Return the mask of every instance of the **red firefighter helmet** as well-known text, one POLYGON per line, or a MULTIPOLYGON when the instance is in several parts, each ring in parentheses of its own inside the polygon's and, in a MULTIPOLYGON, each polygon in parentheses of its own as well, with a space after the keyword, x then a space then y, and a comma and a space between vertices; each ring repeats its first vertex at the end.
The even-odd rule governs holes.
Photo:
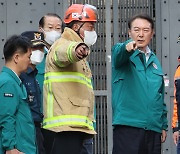
POLYGON ((88 4, 82 5, 84 4, 72 4, 67 10, 65 13, 64 22, 67 24, 73 21, 81 21, 85 22, 87 21, 96 22, 97 20, 97 11, 96 7, 88 4))

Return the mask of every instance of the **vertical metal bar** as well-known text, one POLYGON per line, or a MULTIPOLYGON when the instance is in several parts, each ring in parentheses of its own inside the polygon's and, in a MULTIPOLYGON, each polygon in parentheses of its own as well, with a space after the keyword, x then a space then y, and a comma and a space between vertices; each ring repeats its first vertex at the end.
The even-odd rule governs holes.
POLYGON ((103 54, 102 58, 103 56, 102 61, 103 61, 102 66, 103 67, 102 71, 103 79, 102 79, 104 84, 103 85, 103 89, 101 90, 106 90, 107 89, 107 85, 106 80, 107 76, 106 78, 107 72, 105 67, 106 65, 106 57, 105 59, 106 55, 106 50, 105 46, 106 48, 105 42, 106 34, 105 30, 105 26, 104 23, 106 22, 105 13, 105 2, 106 1, 102 0, 102 5, 103 19, 102 28, 103 26, 103 54))
POLYGON ((107 95, 107 109, 108 121, 107 120, 108 127, 107 125, 108 129, 108 134, 107 132, 108 140, 108 154, 111 154, 112 152, 112 145, 113 147, 112 140, 112 114, 111 97, 111 62, 109 58, 110 56, 111 58, 111 42, 110 44, 111 40, 111 2, 110 0, 106 0, 105 2, 106 10, 105 9, 106 17, 106 25, 105 23, 106 29, 106 50, 107 72, 108 72, 107 75, 107 92, 108 90, 107 95))
MULTIPOLYGON (((102 90, 103 86, 102 71, 103 71, 102 62, 103 64, 102 55, 104 54, 103 51, 105 51, 104 48, 105 47, 103 43, 103 34, 104 36, 103 31, 103 5, 102 0, 100 0, 99 3, 100 4, 99 7, 99 12, 101 13, 100 16, 100 28, 101 26, 100 30, 101 42, 99 58, 98 57, 99 61, 98 64, 99 69, 98 76, 100 77, 98 77, 100 81, 101 84, 99 88, 101 88, 98 90, 102 90)), ((101 128, 100 133, 101 131, 100 139, 101 137, 100 142, 100 150, 102 154, 104 149, 105 148, 103 142, 104 144, 104 138, 103 140, 104 135, 104 131, 103 126, 104 128, 103 121, 103 96, 100 96, 100 115, 101 119, 100 122, 101 128)))
POLYGON ((133 5, 135 5, 134 0, 132 0, 132 9, 131 16, 133 16, 135 12, 134 9, 135 6, 133 5))
POLYGON ((61 0, 61 4, 64 6, 60 8, 64 9, 63 10, 63 12, 65 12, 69 5, 69 2, 67 1, 61 0))
POLYGON ((124 5, 125 7, 125 1, 123 0, 121 0, 122 8, 121 15, 122 13, 121 18, 122 16, 122 23, 121 21, 122 28, 121 26, 123 33, 123 42, 125 39, 125 30, 124 26, 125 14, 125 10, 124 5))
POLYGON ((103 20, 102 5, 102 1, 100 1, 99 10, 100 14, 99 17, 100 27, 102 27, 98 30, 100 30, 100 43, 101 41, 100 45, 101 43, 100 48, 100 52, 99 53, 101 54, 98 54, 98 66, 97 66, 99 69, 98 74, 98 78, 101 84, 99 86, 99 90, 102 90, 102 85, 103 87, 102 82, 102 70, 103 72, 102 67, 102 56, 104 47, 103 40, 103 24, 102 26, 103 20))
POLYGON ((100 118, 101 116, 100 125, 100 129, 101 127, 100 132, 101 135, 99 136, 101 137, 100 144, 100 150, 102 154, 104 152, 102 152, 104 148, 103 145, 103 118, 102 120, 103 116, 103 111, 102 113, 103 109, 102 111, 103 106, 102 99, 103 96, 101 96, 100 99, 100 110, 101 108, 100 113, 100 118))
POLYGON ((104 112, 103 122, 104 130, 104 136, 103 134, 104 138, 104 151, 105 149, 104 153, 107 154, 107 98, 106 100, 107 96, 103 96, 103 100, 104 108, 103 112, 104 112))
MULTIPOLYGON (((119 30, 118 23, 119 25, 118 18, 119 20, 118 16, 119 16, 118 12, 118 8, 119 4, 118 6, 118 0, 114 0, 112 1, 113 5, 113 40, 114 44, 118 42, 119 40, 119 35, 118 30, 119 32, 118 28, 119 30)), ((107 23, 107 18, 106 21, 107 23)), ((121 7, 121 4, 120 5, 121 7)))
MULTIPOLYGON (((172 0, 162 0, 160 6, 161 4, 161 14, 160 22, 162 34, 160 39, 164 41, 160 42, 162 43, 162 47, 161 48, 163 52, 162 55, 162 66, 165 74, 168 76, 170 75, 170 67, 169 69, 170 63, 170 44, 169 38, 170 32, 170 17, 169 19, 170 14, 168 10, 169 10, 170 6, 170 2, 172 2, 172 0)), ((171 142, 170 138, 167 138, 166 142, 163 145, 163 153, 168 154, 172 153, 170 151, 170 149, 171 142)), ((170 107, 169 103, 170 101, 169 86, 165 88, 165 99, 167 106, 167 110, 170 111, 170 107)), ((170 114, 168 114, 168 121, 170 118, 170 114)), ((169 120, 169 126, 171 125, 169 120)), ((158 27, 160 25, 157 25, 157 29, 158 27)), ((157 9, 156 11, 158 11, 157 9)), ((170 127, 169 128, 170 130, 170 127)))
POLYGON ((126 3, 125 10, 126 8, 126 15, 124 21, 125 37, 126 41, 128 38, 128 32, 127 34, 128 31, 127 24, 129 16, 130 6, 130 0, 127 0, 126 3))
POLYGON ((162 36, 162 32, 161 29, 162 25, 161 20, 161 0, 157 1, 155 1, 155 10, 156 14, 155 16, 156 24, 155 22, 156 32, 156 54, 160 61, 161 63, 162 61, 162 38, 161 40, 162 36))
MULTIPOLYGON (((122 13, 123 9, 122 10, 123 5, 121 1, 122 0, 119 0, 119 13, 120 11, 119 16, 119 23, 117 24, 121 25, 118 27, 120 27, 119 30, 120 28, 119 33, 120 36, 119 39, 121 43, 123 40, 123 34, 124 36, 123 32, 124 34, 122 25, 123 17, 122 13)), ((115 43, 114 42, 114 44, 115 44, 115 43)))
POLYGON ((0 27, 1 27, 0 30, 0 35, 1 33, 0 38, 0 70, 1 70, 4 64, 4 56, 2 50, 3 52, 3 47, 6 39, 7 37, 7 2, 6 0, 2 0, 0 4, 0 15, 1 13, 0 22, 1 20, 0 27))

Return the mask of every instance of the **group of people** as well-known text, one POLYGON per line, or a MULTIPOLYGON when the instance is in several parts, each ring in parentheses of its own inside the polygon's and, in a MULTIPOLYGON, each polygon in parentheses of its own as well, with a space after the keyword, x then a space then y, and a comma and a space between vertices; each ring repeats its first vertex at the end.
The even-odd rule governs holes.
MULTIPOLYGON (((97 12, 96 7, 88 4, 73 4, 67 9, 63 21, 57 14, 48 13, 39 20, 39 31, 28 31, 24 32, 20 35, 14 35, 7 39, 3 50, 5 61, 5 65, 2 69, 0 77, 0 154, 92 154, 93 137, 96 133, 94 126, 95 122, 94 112, 94 96, 91 71, 87 59, 90 53, 90 47, 97 41, 97 35, 95 29, 95 24, 97 21, 97 12)), ((146 14, 138 14, 129 19, 128 26, 128 32, 130 39, 124 42, 115 44, 112 49, 112 83, 113 145, 112 154, 161 154, 161 143, 165 142, 167 129, 167 112, 166 105, 164 101, 164 85, 163 72, 159 60, 153 52, 148 46, 154 34, 154 21, 146 14)), ((178 90, 176 90, 176 99, 179 99, 178 90)), ((179 134, 173 138, 177 142, 179 134)), ((175 80, 175 85, 178 85, 178 80, 175 80)), ((178 117, 177 111, 174 115, 178 117)), ((176 128, 175 132, 180 129, 176 128)))
POLYGON ((39 29, 36 31, 26 31, 19 35, 12 35, 5 43, 3 51, 5 60, 5 64, 0 75, 0 97, 2 100, 0 103, 1 112, 0 113, 0 154, 52 154, 60 153, 69 154, 75 153, 88 154, 92 154, 92 138, 95 133, 94 126, 94 94, 91 80, 92 74, 86 59, 90 52, 90 46, 96 42, 97 36, 95 29, 95 23, 97 20, 97 15, 96 8, 91 5, 74 4, 68 8, 65 14, 64 21, 56 14, 49 13, 42 17, 39 22, 39 29), (64 28, 64 23, 67 26, 64 28))

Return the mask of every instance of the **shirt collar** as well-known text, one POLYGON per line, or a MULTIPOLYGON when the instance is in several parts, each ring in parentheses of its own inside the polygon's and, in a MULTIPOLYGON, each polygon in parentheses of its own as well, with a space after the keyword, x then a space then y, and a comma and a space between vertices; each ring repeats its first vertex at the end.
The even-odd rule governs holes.
POLYGON ((141 50, 138 50, 142 53, 145 53, 145 55, 150 55, 151 53, 151 51, 149 47, 147 45, 146 50, 146 52, 145 52, 141 50))
POLYGON ((145 54, 146 56, 150 56, 151 52, 150 48, 147 46, 146 49, 146 53, 145 54))
POLYGON ((141 50, 139 50, 140 52, 145 54, 146 62, 147 62, 151 54, 151 51, 149 47, 147 45, 146 50, 146 52, 145 52, 141 50))

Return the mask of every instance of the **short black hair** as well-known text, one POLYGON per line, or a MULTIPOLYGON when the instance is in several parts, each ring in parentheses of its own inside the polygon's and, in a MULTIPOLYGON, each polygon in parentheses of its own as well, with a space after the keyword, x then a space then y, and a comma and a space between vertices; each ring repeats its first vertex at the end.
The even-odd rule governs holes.
POLYGON ((5 43, 3 50, 3 52, 5 60, 6 61, 10 60, 14 54, 18 50, 19 52, 26 53, 28 52, 28 49, 32 47, 32 43, 31 43, 30 39, 29 39, 26 37, 19 35, 14 35, 12 36, 8 39, 7 40, 5 43))
POLYGON ((39 21, 39 27, 45 28, 44 27, 45 21, 45 17, 49 16, 50 17, 56 17, 60 19, 62 23, 62 28, 61 26, 63 32, 64 27, 64 23, 60 16, 54 13, 48 13, 42 17, 39 21))
POLYGON ((152 18, 147 14, 143 13, 144 14, 138 14, 130 18, 128 22, 128 28, 131 29, 132 23, 135 19, 144 19, 148 21, 151 25, 151 28, 154 29, 154 22, 152 18))

